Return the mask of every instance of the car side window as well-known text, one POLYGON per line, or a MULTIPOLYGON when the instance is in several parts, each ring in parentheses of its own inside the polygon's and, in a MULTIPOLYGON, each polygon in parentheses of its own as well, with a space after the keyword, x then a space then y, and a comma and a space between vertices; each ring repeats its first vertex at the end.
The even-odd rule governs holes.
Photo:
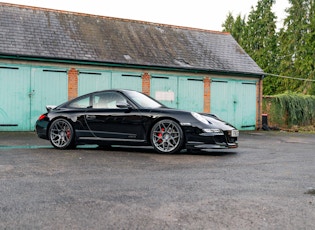
POLYGON ((88 108, 90 105, 90 98, 88 95, 87 97, 81 98, 78 99, 73 101, 73 102, 68 105, 68 107, 75 108, 88 108))
POLYGON ((94 95, 93 98, 93 108, 106 109, 114 109, 119 108, 115 105, 117 105, 117 103, 125 102, 125 103, 127 102, 125 98, 121 95, 115 92, 105 92, 103 93, 99 93, 94 95))

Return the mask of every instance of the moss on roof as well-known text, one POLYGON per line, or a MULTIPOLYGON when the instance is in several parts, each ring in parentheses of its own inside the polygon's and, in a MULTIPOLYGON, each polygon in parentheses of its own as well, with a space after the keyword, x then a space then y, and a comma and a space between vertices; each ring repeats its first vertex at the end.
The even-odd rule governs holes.
POLYGON ((6 55, 30 57, 39 57, 52 59, 73 60, 119 64, 136 65, 155 67, 180 68, 199 70, 207 70, 225 72, 253 73, 261 76, 264 72, 239 45, 229 33, 225 33, 205 30, 139 21, 108 17, 62 11, 24 6, 4 3, 0 3, 0 55, 6 55))

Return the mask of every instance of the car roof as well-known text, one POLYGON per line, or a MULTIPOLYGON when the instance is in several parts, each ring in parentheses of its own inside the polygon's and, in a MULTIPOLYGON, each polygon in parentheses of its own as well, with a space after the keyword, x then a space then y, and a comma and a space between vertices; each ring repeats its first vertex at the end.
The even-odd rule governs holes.
POLYGON ((91 94, 105 92, 113 92, 111 91, 120 92, 135 92, 142 93, 140 92, 135 90, 123 89, 108 89, 104 90, 101 90, 88 93, 85 95, 91 94))

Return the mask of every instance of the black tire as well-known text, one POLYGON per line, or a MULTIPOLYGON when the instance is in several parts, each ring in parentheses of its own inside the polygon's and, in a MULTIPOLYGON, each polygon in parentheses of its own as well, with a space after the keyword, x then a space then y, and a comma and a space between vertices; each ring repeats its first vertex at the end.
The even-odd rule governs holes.
POLYGON ((152 145, 157 152, 171 154, 176 153, 180 151, 183 145, 184 139, 184 137, 182 129, 178 123, 172 120, 166 119, 158 122, 152 127, 150 135, 150 140, 152 145))
POLYGON ((49 139, 51 143, 55 148, 60 149, 67 149, 74 148, 75 146, 74 141, 74 137, 75 135, 74 130, 70 122, 65 119, 61 118, 57 118, 59 119, 54 120, 51 125, 48 133, 49 139))

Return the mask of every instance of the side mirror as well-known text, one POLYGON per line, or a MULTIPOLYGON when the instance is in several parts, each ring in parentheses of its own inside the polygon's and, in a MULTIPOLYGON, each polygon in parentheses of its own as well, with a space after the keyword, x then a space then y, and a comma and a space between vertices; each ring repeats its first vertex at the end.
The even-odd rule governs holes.
POLYGON ((131 110, 132 108, 132 106, 126 102, 122 101, 121 102, 117 102, 116 104, 117 108, 131 110))

